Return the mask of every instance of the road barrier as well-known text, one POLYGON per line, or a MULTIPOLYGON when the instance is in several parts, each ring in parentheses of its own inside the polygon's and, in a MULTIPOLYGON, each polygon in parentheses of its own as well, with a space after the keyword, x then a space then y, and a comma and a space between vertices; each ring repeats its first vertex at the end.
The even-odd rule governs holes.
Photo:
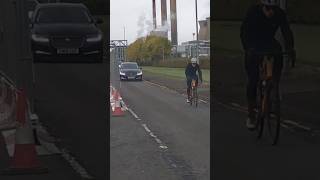
POLYGON ((14 129, 17 127, 17 123, 15 119, 16 99, 16 91, 14 86, 10 85, 9 81, 8 81, 3 77, 0 76, 1 77, 0 80, 0 131, 8 130, 10 129, 14 129))
POLYGON ((18 90, 17 93, 17 110, 16 116, 18 124, 19 124, 16 130, 15 139, 15 143, 14 154, 9 168, 2 171, 2 174, 10 175, 29 174, 33 174, 46 173, 48 172, 47 168, 42 167, 37 157, 37 155, 34 138, 32 128, 26 120, 26 117, 29 117, 27 109, 28 109, 26 97, 24 90, 18 90))
POLYGON ((21 89, 17 89, 14 84, 4 73, 0 71, 0 132, 5 132, 12 129, 15 129, 14 138, 15 143, 14 148, 13 156, 11 160, 9 168, 5 169, 0 173, 8 175, 31 174, 45 173, 49 171, 40 165, 40 163, 37 157, 37 153, 35 143, 35 135, 32 127, 31 126, 31 115, 30 107, 26 95, 25 90, 21 89))
POLYGON ((123 109, 122 111, 121 103, 119 97, 120 97, 119 92, 116 91, 115 98, 114 96, 115 105, 114 110, 112 112, 112 116, 123 116, 124 114, 123 109))
POLYGON ((127 110, 127 109, 124 102, 123 101, 122 97, 121 97, 119 92, 113 87, 110 84, 110 103, 112 112, 112 116, 123 116, 125 111, 127 110))

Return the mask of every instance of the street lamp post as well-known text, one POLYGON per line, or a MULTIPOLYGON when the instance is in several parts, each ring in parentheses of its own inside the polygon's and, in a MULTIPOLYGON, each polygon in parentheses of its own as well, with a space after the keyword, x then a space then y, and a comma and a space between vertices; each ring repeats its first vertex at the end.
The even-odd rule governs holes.
POLYGON ((199 44, 198 33, 198 17, 197 4, 197 0, 195 0, 195 4, 196 16, 196 41, 197 39, 196 46, 196 57, 198 60, 199 54, 198 53, 199 49, 199 47, 198 49, 199 45, 198 42, 199 44))

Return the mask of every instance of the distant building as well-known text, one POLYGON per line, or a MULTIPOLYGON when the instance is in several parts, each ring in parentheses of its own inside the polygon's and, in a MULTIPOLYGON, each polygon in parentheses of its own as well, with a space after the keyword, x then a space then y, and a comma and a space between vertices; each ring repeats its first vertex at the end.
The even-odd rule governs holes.
POLYGON ((198 44, 196 40, 184 42, 179 45, 178 46, 177 51, 179 55, 179 56, 184 57, 190 58, 192 57, 196 57, 197 47, 197 45, 199 45, 198 50, 199 57, 210 57, 210 17, 207 17, 206 20, 200 20, 199 23, 200 27, 198 36, 199 42, 198 40, 198 44))
MULTIPOLYGON (((178 47, 180 46, 180 50, 183 51, 183 48, 185 52, 184 53, 180 52, 180 55, 186 57, 190 58, 192 57, 196 57, 197 47, 197 42, 196 40, 194 41, 189 41, 181 43, 178 47)), ((198 53, 199 51, 199 57, 209 57, 210 55, 210 41, 206 40, 199 40, 198 45, 199 43, 198 53)))
POLYGON ((199 23, 200 27, 199 31, 199 35, 198 39, 201 40, 205 40, 210 41, 210 17, 209 17, 207 18, 205 19, 207 20, 200 20, 199 23))
POLYGON ((177 48, 177 52, 178 56, 183 57, 187 57, 186 49, 186 45, 178 45, 177 48))

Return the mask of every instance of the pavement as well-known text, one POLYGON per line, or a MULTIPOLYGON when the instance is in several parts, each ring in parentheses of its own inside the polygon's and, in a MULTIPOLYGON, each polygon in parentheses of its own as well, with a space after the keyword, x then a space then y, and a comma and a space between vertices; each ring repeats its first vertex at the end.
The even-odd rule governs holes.
MULTIPOLYGON (((26 93, 35 95, 35 101, 34 111, 39 117, 41 124, 51 136, 51 139, 61 152, 37 156, 43 166, 48 168, 48 173, 39 175, 0 176, 0 180, 13 179, 43 179, 54 180, 58 179, 65 180, 91 179, 87 177, 104 180, 108 179, 107 174, 107 164, 108 160, 107 156, 108 148, 106 139, 108 139, 107 123, 108 111, 106 111, 107 105, 107 96, 108 76, 107 72, 109 62, 106 61, 102 64, 35 64, 35 75, 36 79, 35 88, 30 87, 26 93)), ((0 142, 0 170, 8 168, 10 162, 9 153, 6 148, 5 140, 2 138, 0 142)), ((18 75, 22 77, 27 75, 29 78, 20 78, 20 88, 22 83, 30 84, 31 65, 26 62, 24 66, 19 67, 23 73, 18 75)))
POLYGON ((186 97, 176 91, 158 84, 145 80, 141 82, 119 81, 119 75, 112 59, 110 68, 111 76, 111 83, 120 93, 122 98, 128 109, 123 117, 115 117, 111 116, 110 123, 110 168, 111 180, 150 180, 148 179, 161 180, 165 179, 174 180, 185 179, 196 180, 210 180, 210 103, 201 102, 197 108, 186 103, 186 97))
POLYGON ((213 112, 214 116, 213 127, 213 178, 216 180, 242 179, 251 180, 282 180, 286 179, 299 180, 315 180, 320 179, 318 171, 318 165, 320 158, 318 155, 320 148, 320 139, 317 132, 319 128, 319 124, 318 120, 320 115, 317 109, 320 89, 318 76, 319 72, 317 68, 307 66, 298 63, 296 68, 285 72, 281 84, 282 93, 283 97, 282 102, 282 122, 279 143, 277 146, 272 146, 267 138, 267 134, 263 134, 263 139, 257 141, 255 132, 251 132, 246 129, 245 120, 247 116, 245 96, 245 88, 246 80, 243 62, 241 57, 220 55, 217 51, 214 58, 213 99, 213 112))

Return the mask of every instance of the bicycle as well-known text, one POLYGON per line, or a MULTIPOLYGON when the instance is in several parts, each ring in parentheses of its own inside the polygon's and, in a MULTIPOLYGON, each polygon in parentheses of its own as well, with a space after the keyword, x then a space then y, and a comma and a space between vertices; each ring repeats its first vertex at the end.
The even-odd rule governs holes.
MULTIPOLYGON (((272 96, 276 93, 273 93, 275 89, 273 89, 274 85, 273 73, 274 55, 288 55, 293 52, 275 52, 269 51, 271 52, 254 52, 255 55, 261 55, 262 59, 259 63, 259 81, 257 87, 257 108, 256 110, 257 114, 256 119, 257 119, 256 123, 257 139, 261 138, 263 133, 265 120, 267 123, 268 131, 271 139, 272 145, 276 145, 279 139, 280 129, 281 118, 280 109, 280 99, 276 99, 275 110, 272 114, 271 111, 274 98, 280 98, 272 96)), ((296 66, 295 65, 295 61, 293 59, 292 63, 292 67, 296 66)))
POLYGON ((197 88, 197 84, 195 79, 192 79, 191 84, 191 90, 190 103, 191 107, 193 103, 194 103, 197 108, 198 104, 198 95, 197 88))

